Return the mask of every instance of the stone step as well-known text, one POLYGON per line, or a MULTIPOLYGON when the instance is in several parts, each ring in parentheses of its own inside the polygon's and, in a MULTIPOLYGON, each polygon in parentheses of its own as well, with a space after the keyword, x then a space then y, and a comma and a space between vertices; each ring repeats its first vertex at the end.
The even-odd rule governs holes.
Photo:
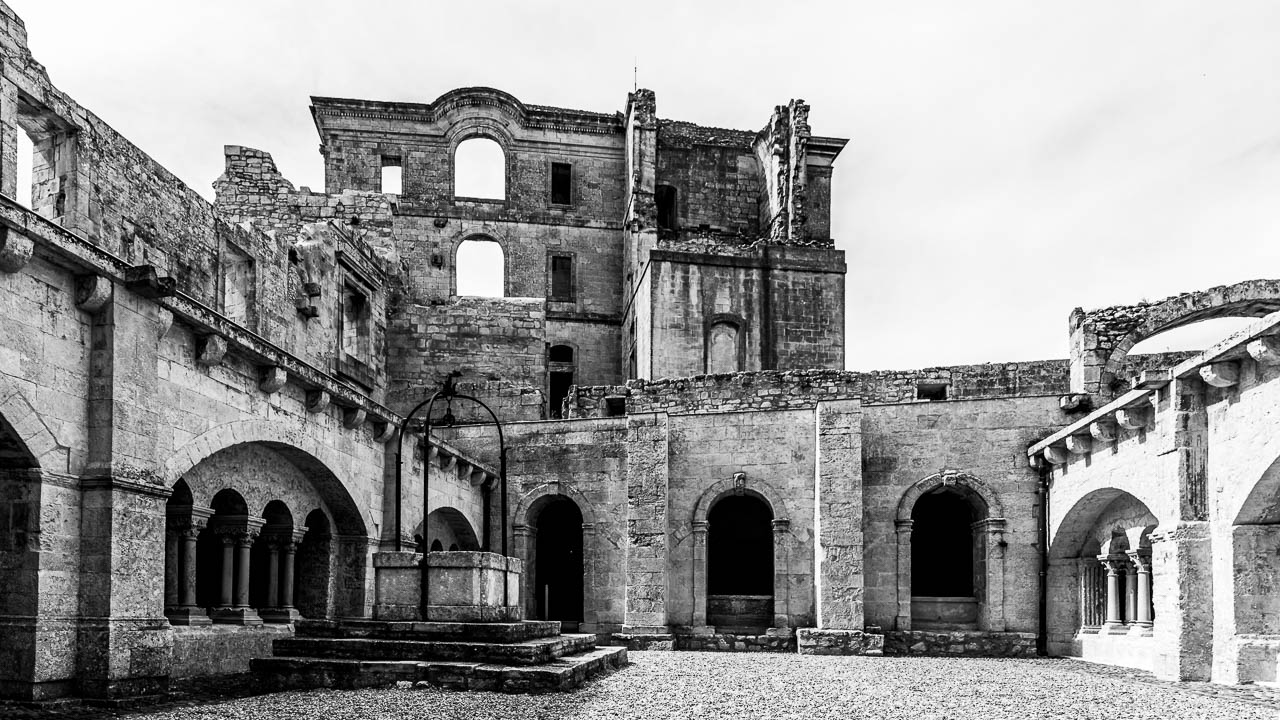
POLYGON ((297 637, 362 638, 378 638, 400 640, 451 640, 469 642, 490 642, 509 643, 560 635, 561 629, 559 621, 528 621, 504 623, 474 623, 358 620, 329 621, 323 620, 302 620, 295 625, 297 637))
POLYGON ((425 682, 442 688, 465 690, 486 690, 516 693, 557 692, 575 689, 593 677, 625 666, 628 662, 626 648, 608 647, 570 655, 536 666, 454 661, 424 662, 410 660, 376 661, 343 658, 279 657, 254 659, 249 663, 252 672, 273 678, 281 689, 298 689, 329 687, 346 689, 387 685, 402 681, 425 682))
POLYGON ((318 657, 342 659, 438 661, 459 661, 521 665, 532 665, 546 663, 566 655, 576 654, 592 650, 595 646, 595 634, 573 634, 508 643, 467 642, 431 640, 395 640, 376 638, 331 638, 299 637, 278 639, 273 644, 272 653, 278 657, 318 657))

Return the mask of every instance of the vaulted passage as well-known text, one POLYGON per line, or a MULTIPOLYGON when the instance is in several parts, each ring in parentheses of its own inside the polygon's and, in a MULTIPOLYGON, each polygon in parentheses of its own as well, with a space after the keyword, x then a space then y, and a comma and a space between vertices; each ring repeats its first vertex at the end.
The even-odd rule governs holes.
POLYGON ((535 577, 535 595, 538 619, 559 620, 571 630, 583 620, 583 576, 584 572, 583 553, 582 514, 574 502, 562 496, 556 496, 536 514, 535 577))
POLYGON ((764 501, 752 495, 736 495, 719 499, 708 512, 708 581, 707 612, 708 624, 720 627, 763 628, 770 626, 773 616, 773 549, 772 512, 764 501))

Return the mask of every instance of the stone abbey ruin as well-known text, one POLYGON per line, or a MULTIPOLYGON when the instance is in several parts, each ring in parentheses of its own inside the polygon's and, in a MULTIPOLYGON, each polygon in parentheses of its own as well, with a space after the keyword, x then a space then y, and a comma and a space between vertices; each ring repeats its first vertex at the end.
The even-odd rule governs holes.
POLYGON ((660 118, 653 91, 634 91, 620 113, 532 106, 496 89, 462 87, 425 104, 313 97, 326 177, 323 191, 292 186, 264 151, 229 145, 211 204, 54 86, 29 52, 22 20, 0 6, 0 697, 24 699, 153 695, 179 680, 252 671, 294 682, 357 684, 404 677, 463 687, 561 689, 626 661, 627 648, 869 654, 1066 655, 1152 670, 1158 677, 1234 683, 1277 681, 1280 619, 1280 282, 1257 280, 1137 305, 1070 314, 1070 359, 884 372, 844 370, 844 256, 830 238, 831 175, 846 140, 814 134, 803 101, 777 106, 756 131, 727 130, 660 118), (1227 315, 1258 320, 1205 352, 1128 356, 1137 342, 1169 328, 1227 315), (454 162, 470 143, 496 144, 501 191, 469 197, 454 162), (447 396, 427 423, 405 417, 444 383, 489 405, 502 423, 505 454, 477 405, 447 396), (461 282, 478 274, 500 281, 497 297, 471 296, 461 282), (460 271, 478 248, 500 249, 477 271, 460 271))

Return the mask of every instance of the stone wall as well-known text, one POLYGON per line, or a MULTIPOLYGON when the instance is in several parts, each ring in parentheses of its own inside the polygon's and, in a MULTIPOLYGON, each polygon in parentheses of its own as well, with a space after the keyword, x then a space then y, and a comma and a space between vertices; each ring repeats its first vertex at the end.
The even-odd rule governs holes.
POLYGON ((987 633, 972 632, 890 631, 885 633, 884 655, 966 656, 989 657, 1033 657, 1037 656, 1036 637, 1034 632, 987 633))

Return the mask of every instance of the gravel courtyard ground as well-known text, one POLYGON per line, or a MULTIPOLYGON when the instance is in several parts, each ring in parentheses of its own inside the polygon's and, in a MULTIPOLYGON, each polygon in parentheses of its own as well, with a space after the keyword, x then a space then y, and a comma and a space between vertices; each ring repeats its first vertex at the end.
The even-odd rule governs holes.
MULTIPOLYGON (((1198 683, 1177 684, 1154 681, 1149 675, 1067 660, 823 657, 791 655, 672 652, 632 652, 630 666, 570 694, 527 696, 414 689, 294 692, 132 712, 96 711, 95 717, 150 718, 156 720, 397 719, 466 720, 521 718, 853 718, 942 720, 1052 718, 1091 719, 1244 720, 1280 718, 1280 692, 1258 687, 1224 687, 1198 683)), ((22 713, 13 717, 54 717, 58 715, 22 713)))

